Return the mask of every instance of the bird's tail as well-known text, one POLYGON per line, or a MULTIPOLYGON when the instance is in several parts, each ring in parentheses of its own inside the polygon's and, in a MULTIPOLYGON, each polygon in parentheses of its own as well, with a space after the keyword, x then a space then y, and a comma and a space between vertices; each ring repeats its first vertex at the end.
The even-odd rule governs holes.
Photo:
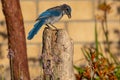
POLYGON ((35 24, 33 29, 29 32, 27 39, 30 40, 34 37, 34 36, 39 30, 41 28, 45 21, 41 20, 42 21, 39 21, 35 24))

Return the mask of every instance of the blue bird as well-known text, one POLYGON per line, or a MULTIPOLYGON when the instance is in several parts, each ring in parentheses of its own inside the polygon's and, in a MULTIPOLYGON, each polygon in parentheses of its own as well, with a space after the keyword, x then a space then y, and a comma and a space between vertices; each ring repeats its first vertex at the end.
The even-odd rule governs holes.
POLYGON ((64 15, 66 14, 68 17, 69 18, 71 18, 71 7, 69 5, 65 4, 62 5, 50 8, 45 11, 39 15, 39 17, 35 20, 37 21, 34 26, 33 28, 29 33, 27 39, 30 40, 34 37, 35 33, 36 35, 37 33, 44 24, 49 27, 51 26, 57 28, 52 24, 60 20, 63 16, 64 15))

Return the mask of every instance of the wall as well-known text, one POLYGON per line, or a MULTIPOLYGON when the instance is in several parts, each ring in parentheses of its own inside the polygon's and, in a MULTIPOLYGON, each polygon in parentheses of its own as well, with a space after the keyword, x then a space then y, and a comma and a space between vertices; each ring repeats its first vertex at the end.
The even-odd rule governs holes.
MULTIPOLYGON (((83 55, 81 51, 81 47, 82 48, 85 46, 94 46, 95 42, 94 30, 95 24, 94 18, 95 20, 95 15, 102 15, 102 12, 96 7, 98 6, 100 1, 103 1, 101 0, 20 0, 22 11, 24 19, 26 36, 27 37, 29 31, 32 29, 36 19, 40 13, 51 7, 63 4, 65 3, 70 5, 72 8, 72 18, 70 19, 67 18, 67 16, 64 16, 60 22, 53 24, 59 28, 66 29, 66 30, 74 42, 74 57, 73 55, 74 60, 74 64, 79 65, 79 64, 86 65, 84 56, 83 55)), ((118 11, 118 7, 120 7, 120 1, 114 0, 107 0, 107 3, 110 4, 112 9, 108 15, 108 23, 109 35, 109 39, 111 42, 111 50, 119 59, 120 49, 120 11, 118 11)), ((42 45, 41 46, 42 38, 42 33, 45 26, 43 26, 35 37, 31 40, 27 40, 27 46, 28 56, 30 68, 30 72, 32 79, 38 76, 39 76, 40 70, 38 59, 40 57, 42 45)), ((0 4, 0 65, 4 65, 4 69, 6 70, 4 71, 9 70, 9 62, 7 56, 7 33, 6 29, 4 15, 3 17, 1 2, 0 4)), ((97 22, 98 34, 99 41, 103 44, 105 38, 102 31, 102 27, 100 22, 97 22)), ((8 72, 4 72, 5 74, 5 76, 8 72)), ((109 54, 104 54, 107 55, 109 54)))

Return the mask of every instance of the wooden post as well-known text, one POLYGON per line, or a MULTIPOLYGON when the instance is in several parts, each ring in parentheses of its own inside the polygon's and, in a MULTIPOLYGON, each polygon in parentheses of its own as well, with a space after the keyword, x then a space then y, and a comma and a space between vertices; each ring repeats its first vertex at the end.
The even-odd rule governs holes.
POLYGON ((44 75, 44 80, 76 80, 75 77, 73 69, 73 43, 72 41, 65 30, 61 29, 57 30, 53 30, 46 28, 45 28, 43 32, 43 41, 42 56, 43 67, 44 75))
POLYGON ((5 16, 7 28, 8 36, 8 47, 9 53, 8 53, 10 60, 11 77, 11 80, 30 80, 30 78, 28 68, 27 52, 26 49, 26 41, 25 37, 24 26, 23 19, 20 6, 19 1, 20 0, 1 0, 4 14, 5 16))

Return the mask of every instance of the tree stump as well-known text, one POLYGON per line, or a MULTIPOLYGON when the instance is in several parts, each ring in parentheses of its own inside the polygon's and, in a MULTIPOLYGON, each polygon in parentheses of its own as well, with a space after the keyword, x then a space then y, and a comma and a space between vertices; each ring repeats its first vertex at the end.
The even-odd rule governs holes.
POLYGON ((71 39, 68 35, 66 31, 62 29, 56 30, 51 29, 47 28, 45 28, 43 32, 43 41, 42 56, 43 71, 44 73, 44 80, 76 80, 75 77, 73 69, 73 43, 71 39))

